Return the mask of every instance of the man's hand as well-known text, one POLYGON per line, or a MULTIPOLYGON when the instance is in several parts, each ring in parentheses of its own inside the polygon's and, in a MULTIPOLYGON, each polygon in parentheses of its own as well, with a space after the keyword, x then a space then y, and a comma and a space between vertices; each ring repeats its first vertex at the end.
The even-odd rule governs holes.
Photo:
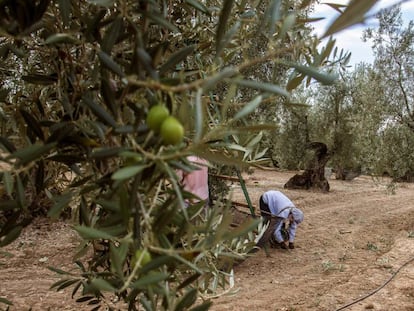
POLYGON ((293 242, 289 242, 289 249, 294 249, 295 247, 293 242))

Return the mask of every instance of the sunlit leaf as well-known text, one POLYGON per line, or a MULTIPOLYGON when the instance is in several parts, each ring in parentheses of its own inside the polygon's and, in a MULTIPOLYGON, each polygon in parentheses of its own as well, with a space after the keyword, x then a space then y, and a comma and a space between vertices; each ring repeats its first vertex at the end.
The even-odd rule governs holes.
POLYGON ((104 291, 113 292, 116 290, 109 282, 103 279, 99 278, 96 278, 92 280, 90 285, 96 289, 100 291, 104 291))
POLYGON ((56 33, 58 34, 54 34, 48 37, 44 42, 45 45, 68 44, 73 44, 78 42, 78 40, 71 35, 66 33, 56 33))
POLYGON ((265 162, 271 159, 267 158, 263 158, 269 149, 270 148, 264 148, 264 149, 254 155, 255 156, 253 160, 256 162, 254 163, 260 162, 258 161, 263 162, 261 161, 265 162))
POLYGON ((225 234, 225 238, 227 239, 231 239, 239 237, 244 235, 253 230, 258 226, 261 221, 261 219, 249 219, 242 224, 230 231, 229 231, 225 234))
POLYGON ((244 147, 240 145, 236 144, 227 144, 227 148, 228 148, 232 150, 236 150, 244 153, 245 152, 248 150, 244 147))
POLYGON ((124 167, 116 171, 111 177, 114 180, 124 180, 132 177, 141 172, 147 167, 149 167, 146 165, 133 165, 135 166, 130 166, 124 167))
POLYGON ((107 148, 98 148, 94 149, 90 156, 91 158, 98 159, 102 159, 109 158, 117 156, 123 151, 126 149, 123 147, 109 147, 107 148))
POLYGON ((79 225, 74 227, 75 230, 79 233, 81 237, 87 240, 102 239, 112 240, 114 237, 106 232, 98 229, 85 226, 81 226, 79 225))
POLYGON ((56 143, 52 143, 44 145, 40 144, 34 144, 18 150, 14 152, 11 156, 14 158, 20 159, 22 165, 25 165, 32 161, 36 160, 37 159, 51 151, 56 145, 56 143))
POLYGON ((250 140, 246 146, 246 147, 251 148, 252 148, 256 145, 262 140, 263 136, 263 132, 259 132, 258 134, 254 136, 254 138, 250 140))
POLYGON ((194 112, 195 126, 194 124, 195 130, 194 141, 195 143, 199 142, 202 135, 203 123, 204 115, 202 107, 202 89, 198 89, 194 102, 195 103, 194 108, 194 112))
POLYGON ((279 86, 274 84, 257 81, 249 80, 237 79, 231 81, 241 86, 259 90, 265 92, 273 93, 279 95, 286 96, 284 97, 288 97, 291 95, 285 89, 279 86))
POLYGON ((317 68, 312 67, 308 66, 304 66, 299 64, 289 64, 299 72, 308 76, 322 83, 327 85, 332 84, 336 79, 337 81, 338 75, 336 74, 332 74, 320 72, 317 68))
POLYGON ((274 0, 269 3, 269 4, 264 15, 262 22, 261 28, 265 27, 263 26, 269 26, 268 33, 272 34, 275 32, 275 28, 276 22, 280 20, 281 16, 281 0, 274 0))
POLYGON ((351 0, 344 12, 331 24, 325 33, 322 37, 323 38, 330 36, 353 25, 363 22, 365 18, 365 14, 379 1, 377 0, 366 0, 362 1, 358 0, 351 0))
POLYGON ((128 251, 129 245, 126 241, 122 241, 119 247, 116 247, 114 243, 110 243, 110 253, 111 267, 111 271, 115 273, 120 277, 122 278, 123 276, 123 267, 128 251))
POLYGON ((126 228, 124 224, 125 223, 120 222, 124 219, 122 214, 118 215, 116 215, 112 218, 107 220, 101 224, 100 230, 105 232, 113 237, 122 235, 126 232, 126 228))
POLYGON ((216 142, 214 145, 220 144, 222 142, 228 137, 235 134, 243 134, 249 131, 273 130, 277 129, 277 124, 264 124, 258 124, 248 125, 241 127, 236 127, 234 126, 230 128, 228 127, 217 127, 209 131, 203 138, 203 142, 216 142))
POLYGON ((147 286, 154 285, 165 280, 169 277, 169 275, 163 272, 154 272, 144 275, 142 275, 139 279, 131 284, 130 287, 136 289, 143 289, 147 287, 147 286))
POLYGON ((246 116, 252 112, 259 106, 262 101, 262 96, 256 96, 253 100, 246 104, 242 109, 237 112, 233 119, 233 120, 237 120, 242 118, 246 116))

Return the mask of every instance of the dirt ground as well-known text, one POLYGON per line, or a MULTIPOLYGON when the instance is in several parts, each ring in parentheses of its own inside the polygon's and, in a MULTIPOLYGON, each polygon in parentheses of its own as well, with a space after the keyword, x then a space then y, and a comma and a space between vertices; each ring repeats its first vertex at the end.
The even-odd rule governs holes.
MULTIPOLYGON (((269 257, 261 250, 236 267, 234 271, 235 284, 231 291, 233 295, 224 295, 214 300, 212 311, 231 310, 272 310, 277 311, 305 310, 324 311, 354 310, 414 311, 414 184, 392 184, 386 179, 373 179, 367 176, 360 176, 351 181, 330 180, 331 191, 327 194, 312 191, 284 190, 282 185, 297 172, 285 172, 256 170, 252 175, 246 176, 246 182, 252 202, 256 206, 260 196, 264 191, 272 189, 284 191, 305 214, 305 221, 298 227, 295 250, 269 249, 269 257)), ((0 250, 0 295, 14 302, 13 310, 69 310, 91 310, 75 303, 68 291, 57 292, 49 289, 50 285, 60 278, 46 266, 68 269, 72 268, 71 259, 76 247, 76 236, 70 229, 69 224, 38 219, 34 224, 24 230, 22 236, 12 244, 0 250)), ((239 184, 233 183, 234 200, 245 203, 239 184)))

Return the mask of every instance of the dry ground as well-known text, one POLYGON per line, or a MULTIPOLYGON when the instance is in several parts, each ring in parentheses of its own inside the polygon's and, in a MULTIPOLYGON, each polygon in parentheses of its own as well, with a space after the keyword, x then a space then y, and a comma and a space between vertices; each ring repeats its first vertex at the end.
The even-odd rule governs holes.
MULTIPOLYGON (((397 184, 394 188, 387 179, 375 180, 367 176, 361 176, 351 181, 330 180, 331 191, 326 194, 311 191, 283 190, 284 183, 297 172, 256 171, 245 178, 252 201, 257 205, 260 194, 269 189, 282 190, 304 211, 306 220, 298 228, 295 250, 269 249, 269 257, 261 250, 235 268, 235 294, 214 299, 213 311, 229 310, 311 310, 316 311, 339 310, 344 306, 373 292, 393 276, 392 280, 378 291, 365 299, 345 309, 352 310, 414 311, 414 262, 410 261, 414 256, 414 184, 397 184)), ((25 229, 21 237, 7 248, 0 250, 0 297, 5 297, 14 302, 13 310, 67 310, 84 310, 70 298, 69 292, 57 292, 49 290, 50 285, 59 278, 46 267, 71 268, 71 256, 74 252, 76 237, 68 224, 58 222, 52 223, 40 218, 31 226, 25 229)), ((239 186, 236 182, 233 186, 235 200, 245 202, 239 186)))

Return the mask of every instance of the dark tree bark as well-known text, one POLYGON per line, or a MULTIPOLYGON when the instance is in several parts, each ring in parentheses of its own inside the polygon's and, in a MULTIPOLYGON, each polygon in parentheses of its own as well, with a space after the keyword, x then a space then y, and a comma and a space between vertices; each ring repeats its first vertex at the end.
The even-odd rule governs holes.
POLYGON ((324 192, 328 192, 330 188, 329 184, 325 176, 325 166, 328 161, 330 157, 327 146, 323 143, 319 142, 313 142, 308 144, 308 148, 312 149, 316 152, 314 157, 307 166, 307 169, 301 174, 297 174, 292 177, 288 181, 284 186, 284 188, 291 189, 316 189, 321 190, 324 192))

